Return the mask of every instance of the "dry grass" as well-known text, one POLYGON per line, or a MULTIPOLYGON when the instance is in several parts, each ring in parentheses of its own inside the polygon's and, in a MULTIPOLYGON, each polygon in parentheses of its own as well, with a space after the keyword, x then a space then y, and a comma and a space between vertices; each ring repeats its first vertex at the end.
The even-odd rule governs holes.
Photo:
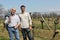
MULTIPOLYGON (((35 26, 34 31, 34 39, 37 40, 51 40, 52 37, 54 32, 52 31, 54 30, 49 31, 48 29, 47 31, 47 27, 45 23, 44 24, 44 29, 41 29, 41 22, 38 20, 34 19, 33 22, 35 26)), ((2 31, 3 26, 1 22, 0 27, 0 40, 9 40, 8 31, 7 33, 6 28, 3 33, 2 31)), ((60 23, 59 23, 57 27, 57 29, 59 32, 56 36, 54 40, 60 40, 60 29, 59 31, 60 27, 60 23)), ((50 27, 53 29, 54 28, 54 24, 52 23, 54 23, 52 19, 49 23, 50 27)), ((22 36, 21 31, 20 33, 20 39, 22 40, 23 39, 22 36)), ((47 24, 48 22, 46 18, 47 24)), ((59 21, 60 22, 60 18, 59 21)), ((31 32, 32 32, 32 31, 31 30, 31 32)))

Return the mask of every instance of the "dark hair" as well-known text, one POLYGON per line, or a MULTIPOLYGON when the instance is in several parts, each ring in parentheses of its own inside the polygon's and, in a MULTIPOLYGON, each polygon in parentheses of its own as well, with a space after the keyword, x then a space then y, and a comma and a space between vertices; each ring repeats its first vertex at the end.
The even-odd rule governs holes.
POLYGON ((21 8, 24 7, 25 9, 25 5, 21 5, 20 9, 21 8))

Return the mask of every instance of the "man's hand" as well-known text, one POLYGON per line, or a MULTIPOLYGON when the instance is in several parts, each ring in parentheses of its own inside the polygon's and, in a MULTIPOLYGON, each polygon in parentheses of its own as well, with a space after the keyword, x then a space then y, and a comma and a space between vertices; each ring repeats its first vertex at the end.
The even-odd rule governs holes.
POLYGON ((18 28, 19 29, 20 28, 20 24, 16 24, 18 25, 15 25, 14 29, 15 27, 15 29, 18 28))
POLYGON ((16 26, 13 28, 17 29, 19 27, 16 26))
POLYGON ((18 27, 19 31, 21 31, 21 23, 18 27))
POLYGON ((32 26, 30 26, 30 30, 32 30, 32 26))

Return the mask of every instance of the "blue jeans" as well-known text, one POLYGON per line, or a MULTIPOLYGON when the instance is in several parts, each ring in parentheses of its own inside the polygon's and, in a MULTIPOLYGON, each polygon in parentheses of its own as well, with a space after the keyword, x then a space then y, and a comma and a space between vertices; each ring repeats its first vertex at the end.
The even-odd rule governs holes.
POLYGON ((11 27, 8 27, 8 31, 10 39, 10 40, 14 40, 14 36, 15 36, 16 40, 20 40, 18 29, 15 29, 11 27), (13 35, 13 34, 14 34, 15 35, 13 35))
POLYGON ((29 40, 33 40, 32 36, 30 32, 30 29, 28 28, 21 28, 21 31, 23 36, 23 40, 27 40, 27 35, 28 37, 29 40))

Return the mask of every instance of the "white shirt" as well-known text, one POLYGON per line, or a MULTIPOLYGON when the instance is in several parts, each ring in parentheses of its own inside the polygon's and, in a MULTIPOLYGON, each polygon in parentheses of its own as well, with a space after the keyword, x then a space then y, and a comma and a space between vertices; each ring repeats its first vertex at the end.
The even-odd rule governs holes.
POLYGON ((29 28, 29 25, 32 25, 32 21, 30 16, 29 13, 25 12, 22 14, 23 13, 19 14, 19 16, 21 20, 21 28, 29 28))
MULTIPOLYGON (((11 22, 8 25, 9 27, 12 27, 18 24, 20 24, 20 19, 19 18, 18 15, 15 14, 16 15, 10 16, 11 22)), ((8 23, 7 21, 6 23, 8 23)), ((7 20, 8 21, 8 20, 7 20)))

